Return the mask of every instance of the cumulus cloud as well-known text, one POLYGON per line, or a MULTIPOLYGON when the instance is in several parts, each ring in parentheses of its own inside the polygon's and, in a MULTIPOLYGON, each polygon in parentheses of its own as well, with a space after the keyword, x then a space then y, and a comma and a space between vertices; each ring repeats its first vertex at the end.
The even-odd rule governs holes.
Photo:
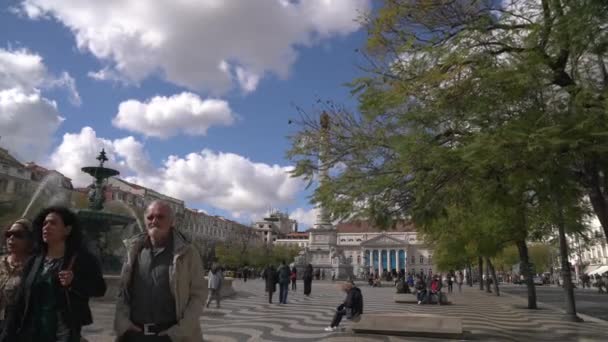
POLYGON ((53 153, 50 159, 51 166, 71 178, 76 186, 84 186, 91 183, 91 177, 79 171, 82 166, 96 164, 95 159, 101 148, 105 148, 110 160, 107 164, 121 171, 121 176, 132 182, 149 187, 167 195, 182 199, 192 206, 203 204, 231 212, 234 217, 245 216, 263 212, 270 206, 282 205, 293 201, 297 193, 302 190, 303 185, 300 180, 292 178, 288 173, 292 168, 288 166, 270 165, 263 163, 257 163, 237 154, 216 152, 209 150, 189 154, 184 157, 170 156, 161 167, 155 168, 148 157, 144 144, 131 137, 113 140, 98 137, 92 128, 86 127, 79 132, 65 134, 61 143, 53 153))
POLYGON ((136 83, 153 74, 158 74, 174 84, 198 90, 208 90, 219 93, 229 90, 237 83, 245 92, 253 91, 264 74, 273 73, 284 78, 297 57, 296 46, 309 46, 327 38, 349 34, 359 29, 360 24, 354 19, 362 12, 370 10, 371 0, 317 0, 295 1, 276 0, 254 1, 173 1, 165 0, 151 1, 142 6, 140 0, 113 1, 79 0, 56 1, 44 0, 23 0, 21 4, 21 12, 33 19, 51 17, 62 23, 72 31, 80 49, 88 51, 106 63, 106 67, 99 72, 92 72, 90 76, 99 79, 115 78, 119 75, 136 83))
POLYGON ((230 212, 235 216, 246 214, 264 212, 269 206, 292 202, 297 192, 302 189, 303 185, 301 181, 290 177, 289 172, 292 168, 288 166, 270 165, 263 163, 257 163, 237 154, 217 152, 209 150, 204 150, 198 153, 190 153, 184 157, 170 156, 159 171, 153 175, 131 178, 137 183, 152 187, 166 194, 180 198, 190 203, 204 203, 230 212))
POLYGON ((64 88, 68 93, 70 102, 77 106, 81 104, 80 96, 77 90, 75 80, 65 71, 58 76, 51 75, 44 64, 41 56, 24 49, 14 50, 8 50, 0 48, 0 90, 16 88, 26 93, 35 93, 42 89, 56 88, 64 88))
POLYGON ((312 228, 316 220, 316 218, 319 212, 318 208, 304 209, 306 208, 298 208, 290 213, 290 218, 295 219, 298 223, 301 230, 308 228, 312 228))
POLYGON ((46 153, 51 144, 51 138, 63 119, 58 111, 56 103, 42 97, 37 93, 25 93, 20 87, 0 91, 0 144, 22 161, 30 161, 39 159, 46 153))
POLYGON ((231 125, 234 121, 234 116, 227 102, 219 99, 208 99, 202 100, 198 95, 186 92, 169 97, 157 96, 143 103, 136 100, 129 100, 121 103, 117 114, 113 121, 114 126, 149 136, 167 138, 183 132, 190 135, 205 135, 209 127, 215 125, 231 125))

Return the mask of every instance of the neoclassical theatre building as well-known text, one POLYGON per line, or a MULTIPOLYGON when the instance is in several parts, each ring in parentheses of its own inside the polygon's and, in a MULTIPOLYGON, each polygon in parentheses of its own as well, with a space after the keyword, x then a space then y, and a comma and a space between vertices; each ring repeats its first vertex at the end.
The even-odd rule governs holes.
POLYGON ((382 231, 371 226, 366 222, 357 221, 348 223, 341 223, 336 226, 337 233, 337 247, 344 255, 353 267, 354 275, 360 275, 368 272, 381 273, 385 270, 389 272, 402 270, 406 273, 433 273, 432 251, 419 240, 413 224, 400 225, 393 229, 382 231))
POLYGON ((314 268, 330 269, 336 269, 341 265, 347 265, 352 268, 353 275, 359 277, 372 272, 381 273, 385 270, 390 272, 402 270, 406 273, 418 273, 432 274, 434 270, 431 249, 419 240, 413 224, 405 224, 383 231, 372 226, 363 220, 345 223, 340 223, 332 227, 333 232, 323 234, 331 236, 317 243, 318 233, 317 228, 311 228, 305 232, 291 233, 277 236, 274 240, 275 244, 296 246, 305 249, 304 255, 309 256, 304 263, 312 263, 314 268), (328 250, 327 259, 323 259, 323 250, 328 250), (330 238, 333 233, 336 239, 330 238))

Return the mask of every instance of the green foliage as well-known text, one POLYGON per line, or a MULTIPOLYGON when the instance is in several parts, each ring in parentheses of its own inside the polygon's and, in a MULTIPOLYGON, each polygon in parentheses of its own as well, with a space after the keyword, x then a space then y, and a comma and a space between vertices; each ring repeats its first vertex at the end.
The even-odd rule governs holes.
POLYGON ((283 246, 268 246, 264 245, 254 246, 250 246, 245 252, 225 243, 219 243, 215 249, 215 254, 218 262, 225 267, 231 269, 236 269, 245 266, 260 268, 270 264, 277 265, 284 260, 287 264, 291 263, 298 254, 300 250, 298 248, 283 246))
MULTIPOLYGON (((365 218, 384 229, 403 219, 412 219, 426 240, 435 250, 435 261, 440 269, 461 267, 477 256, 511 259, 513 242, 529 240, 541 241, 555 234, 556 226, 563 226, 568 233, 582 232, 591 211, 585 198, 589 194, 596 213, 601 213, 593 199, 608 194, 608 106, 608 67, 608 7, 600 0, 568 1, 524 2, 516 1, 465 1, 386 1, 375 17, 368 19, 367 57, 371 60, 369 74, 352 82, 351 86, 359 101, 357 113, 327 102, 321 110, 330 114, 331 132, 323 133, 313 117, 304 114, 300 131, 291 137, 293 144, 287 155, 297 163, 293 174, 313 180, 321 157, 321 167, 338 169, 314 193, 310 201, 323 203, 335 219, 365 218), (509 2, 526 10, 503 8, 509 2)), ((530 253, 537 264, 546 264, 544 256, 533 246, 530 253)))

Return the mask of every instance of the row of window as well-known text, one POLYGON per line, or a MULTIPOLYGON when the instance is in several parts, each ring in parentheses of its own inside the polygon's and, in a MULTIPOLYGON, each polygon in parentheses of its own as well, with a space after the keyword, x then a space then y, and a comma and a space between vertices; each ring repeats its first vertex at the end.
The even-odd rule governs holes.
POLYGON ((607 245, 603 244, 604 245, 599 245, 594 248, 591 249, 591 251, 585 253, 587 258, 587 259, 591 259, 598 258, 608 257, 608 250, 607 245), (606 250, 604 253, 604 249, 606 250))
MULTIPOLYGON (((413 254, 410 258, 410 264, 416 264, 416 259, 414 255, 413 254)), ((419 262, 420 264, 424 264, 425 259, 423 255, 420 255, 419 258, 419 262)), ((432 262, 432 255, 429 255, 427 260, 430 265, 432 262)))

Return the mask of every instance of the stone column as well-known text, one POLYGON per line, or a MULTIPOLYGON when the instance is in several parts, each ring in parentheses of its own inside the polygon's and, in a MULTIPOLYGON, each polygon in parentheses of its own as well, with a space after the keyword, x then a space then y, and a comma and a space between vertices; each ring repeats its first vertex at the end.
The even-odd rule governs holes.
POLYGON ((382 275, 383 271, 382 256, 382 252, 384 251, 380 249, 378 253, 379 261, 379 274, 382 275))
POLYGON ((396 250, 396 270, 399 275, 400 269, 400 254, 401 250, 396 250))

